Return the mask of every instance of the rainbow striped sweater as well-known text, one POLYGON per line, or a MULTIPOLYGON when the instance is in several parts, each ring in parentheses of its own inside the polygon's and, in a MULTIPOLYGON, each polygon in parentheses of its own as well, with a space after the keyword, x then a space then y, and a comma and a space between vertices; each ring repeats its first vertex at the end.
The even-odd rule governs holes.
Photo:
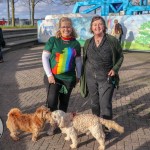
POLYGON ((76 76, 75 67, 75 58, 81 55, 81 48, 79 43, 76 39, 72 39, 68 40, 60 38, 52 37, 47 41, 47 42, 44 49, 45 50, 49 51, 51 53, 50 58, 50 64, 52 71, 53 75, 57 78, 63 80, 71 81, 75 80, 76 76))

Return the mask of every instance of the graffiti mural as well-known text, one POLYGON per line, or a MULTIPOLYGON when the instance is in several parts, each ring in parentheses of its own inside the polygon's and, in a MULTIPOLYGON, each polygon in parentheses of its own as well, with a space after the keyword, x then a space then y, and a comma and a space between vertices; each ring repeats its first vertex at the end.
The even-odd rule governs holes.
POLYGON ((54 20, 42 20, 38 21, 38 41, 41 42, 46 42, 49 38, 50 37, 55 34, 56 30, 57 30, 56 26, 53 26, 56 24, 56 20, 52 19, 54 20))
POLYGON ((132 16, 115 16, 107 17, 108 33, 110 33, 113 26, 113 23, 114 19, 118 19, 119 23, 122 25, 123 29, 123 34, 124 32, 122 39, 122 45, 123 49, 132 50, 150 50, 150 16, 146 15, 134 15, 132 16))
MULTIPOLYGON (((126 16, 105 16, 104 18, 107 24, 107 33, 111 33, 112 28, 113 28, 115 18, 116 20, 117 18, 119 22, 122 26, 123 30, 122 42, 122 46, 124 50, 135 50, 150 51, 150 16, 148 15, 129 15, 131 16, 124 15, 126 16)), ((83 46, 86 39, 87 39, 93 36, 92 35, 90 32, 90 23, 93 16, 89 15, 91 16, 85 15, 87 16, 74 17, 70 17, 69 14, 67 16, 71 18, 73 22, 73 25, 78 35, 78 37, 77 39, 80 43, 83 46)), ((39 20, 38 23, 38 41, 40 42, 44 42, 44 43, 50 38, 48 37, 54 36, 56 32, 58 29, 58 21, 60 17, 59 15, 57 18, 52 18, 45 20, 39 20)))

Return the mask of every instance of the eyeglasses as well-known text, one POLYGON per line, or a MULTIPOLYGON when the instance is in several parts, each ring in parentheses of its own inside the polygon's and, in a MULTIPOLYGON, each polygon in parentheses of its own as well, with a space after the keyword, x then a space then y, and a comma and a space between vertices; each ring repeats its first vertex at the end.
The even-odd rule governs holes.
POLYGON ((104 24, 103 23, 99 23, 97 24, 93 23, 92 26, 103 26, 104 24))
POLYGON ((68 29, 73 27, 69 26, 61 26, 63 27, 59 27, 63 29, 68 28, 68 29))

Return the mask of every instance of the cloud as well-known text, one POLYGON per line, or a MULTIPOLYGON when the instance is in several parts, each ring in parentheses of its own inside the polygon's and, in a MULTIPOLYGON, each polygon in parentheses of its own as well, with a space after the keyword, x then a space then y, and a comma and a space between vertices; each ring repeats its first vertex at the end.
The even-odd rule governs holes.
POLYGON ((50 5, 43 3, 44 4, 40 3, 42 4, 37 5, 35 9, 35 18, 38 18, 38 16, 41 16, 45 18, 46 15, 56 14, 71 13, 72 13, 73 7, 71 6, 67 7, 69 6, 60 5, 52 4, 48 4, 50 5))
MULTIPOLYGON (((55 4, 49 4, 42 2, 40 3, 38 3, 35 7, 35 19, 45 18, 46 15, 56 14, 71 13, 72 13, 73 7, 74 6, 66 6, 58 4, 57 5, 55 4)), ((18 2, 19 3, 15 3, 15 16, 16 18, 25 19, 29 19, 29 11, 28 7, 25 6, 18 2)), ((0 12, 0 19, 5 18, 6 20, 7 16, 7 6, 6 1, 2 3, 0 3, 0 8, 2 8, 0 12)))
POLYGON ((0 3, 0 9, 1 7, 0 15, 0 19, 5 18, 6 18, 7 10, 6 4, 4 3, 0 3))

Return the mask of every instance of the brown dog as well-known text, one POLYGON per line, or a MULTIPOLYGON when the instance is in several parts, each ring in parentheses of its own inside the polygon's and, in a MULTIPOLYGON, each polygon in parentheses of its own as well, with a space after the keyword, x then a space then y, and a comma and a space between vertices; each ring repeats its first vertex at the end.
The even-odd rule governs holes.
POLYGON ((6 125, 10 132, 10 136, 14 139, 12 140, 19 140, 18 136, 17 138, 18 132, 19 130, 32 133, 32 140, 35 141, 36 141, 39 133, 43 128, 46 121, 47 119, 49 122, 51 114, 51 113, 48 108, 44 107, 46 106, 40 106, 42 107, 37 108, 35 112, 36 113, 28 114, 23 114, 18 108, 14 108, 10 110, 7 116, 8 116, 8 118, 6 122, 6 125))

